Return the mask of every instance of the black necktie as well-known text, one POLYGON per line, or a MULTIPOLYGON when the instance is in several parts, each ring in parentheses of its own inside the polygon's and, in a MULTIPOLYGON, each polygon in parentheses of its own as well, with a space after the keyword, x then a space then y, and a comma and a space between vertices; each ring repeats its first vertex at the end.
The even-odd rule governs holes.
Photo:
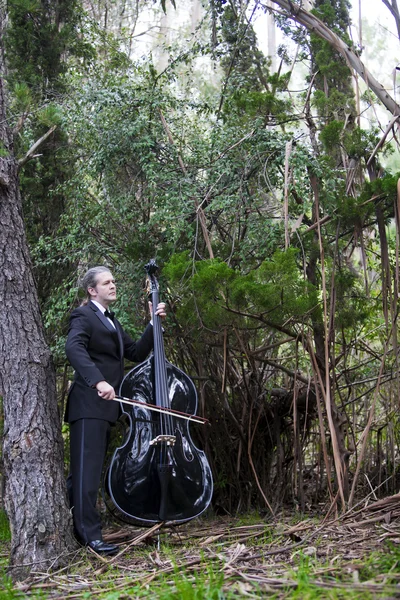
POLYGON ((114 318, 114 312, 106 310, 105 309, 104 316, 112 320, 113 322, 114 318))

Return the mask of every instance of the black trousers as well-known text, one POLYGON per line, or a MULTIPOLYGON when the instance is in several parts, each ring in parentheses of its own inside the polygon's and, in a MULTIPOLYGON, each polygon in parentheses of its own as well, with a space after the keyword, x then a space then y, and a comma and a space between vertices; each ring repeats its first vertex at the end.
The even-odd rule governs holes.
POLYGON ((101 526, 101 520, 97 510, 96 505, 106 451, 109 439, 111 423, 105 420, 84 418, 70 423, 70 473, 67 484, 72 510, 75 532, 80 541, 85 544, 91 541, 102 539, 101 526))

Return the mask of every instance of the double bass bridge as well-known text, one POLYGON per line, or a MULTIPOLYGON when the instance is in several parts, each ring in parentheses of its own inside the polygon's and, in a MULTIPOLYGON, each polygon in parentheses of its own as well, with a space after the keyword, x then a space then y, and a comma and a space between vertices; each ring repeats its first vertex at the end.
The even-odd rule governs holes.
POLYGON ((172 435, 159 435, 148 443, 150 444, 148 445, 153 445, 154 446, 163 444, 169 446, 173 446, 175 445, 176 437, 172 435))

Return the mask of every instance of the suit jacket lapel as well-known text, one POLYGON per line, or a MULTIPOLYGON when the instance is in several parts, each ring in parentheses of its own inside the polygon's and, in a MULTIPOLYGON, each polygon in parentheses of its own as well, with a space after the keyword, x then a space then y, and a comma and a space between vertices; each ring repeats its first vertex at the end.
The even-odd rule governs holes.
POLYGON ((100 309, 94 304, 90 303, 91 307, 95 312, 96 315, 104 326, 112 333, 117 336, 118 340, 118 344, 119 354, 120 358, 123 358, 124 354, 122 337, 119 323, 115 318, 114 323, 114 327, 110 322, 107 317, 106 318, 100 309))
POLYGON ((109 321, 100 310, 96 309, 95 313, 103 325, 110 331, 114 333, 116 332, 116 329, 109 321))

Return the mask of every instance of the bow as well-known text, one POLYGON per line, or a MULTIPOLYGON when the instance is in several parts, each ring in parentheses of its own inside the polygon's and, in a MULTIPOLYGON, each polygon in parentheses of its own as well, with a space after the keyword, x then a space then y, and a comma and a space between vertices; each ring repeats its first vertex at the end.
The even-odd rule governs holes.
POLYGON ((125 404, 132 405, 140 406, 149 410, 156 412, 173 416, 202 424, 209 423, 208 419, 203 418, 196 415, 192 415, 179 411, 170 408, 162 407, 144 402, 130 398, 119 396, 115 396, 114 400, 125 404))

